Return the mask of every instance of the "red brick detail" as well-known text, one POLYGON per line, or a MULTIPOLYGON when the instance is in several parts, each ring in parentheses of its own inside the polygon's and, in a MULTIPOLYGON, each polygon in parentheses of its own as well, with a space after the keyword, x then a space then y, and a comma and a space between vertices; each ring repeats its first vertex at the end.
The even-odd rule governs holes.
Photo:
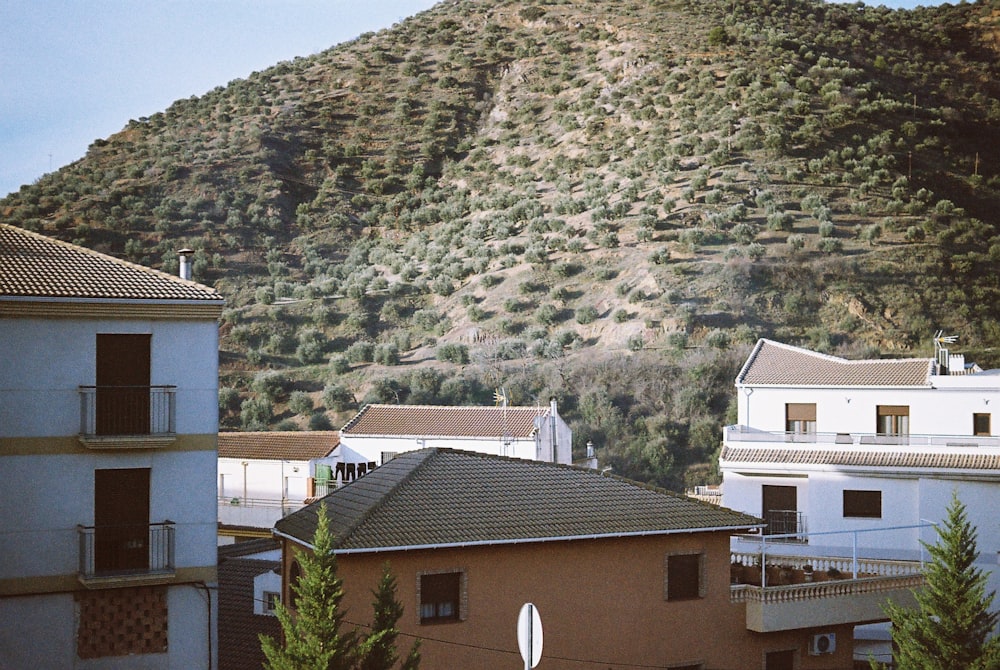
POLYGON ((168 640, 167 629, 168 618, 166 586, 142 587, 114 589, 78 593, 76 597, 78 612, 77 645, 77 656, 82 659, 139 654, 166 653, 168 640))

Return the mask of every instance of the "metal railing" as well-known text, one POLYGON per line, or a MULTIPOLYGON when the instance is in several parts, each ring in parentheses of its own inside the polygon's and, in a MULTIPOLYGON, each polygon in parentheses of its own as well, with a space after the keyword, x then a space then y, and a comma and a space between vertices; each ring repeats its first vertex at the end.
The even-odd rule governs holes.
POLYGON ((806 542, 804 535, 805 531, 804 516, 801 511, 793 510, 781 510, 773 509, 767 511, 765 515, 767 526, 764 531, 766 535, 795 535, 795 537, 783 538, 785 541, 800 542, 806 542), (798 536, 802 533, 802 537, 798 536))
POLYGON ((948 435, 891 435, 872 433, 837 433, 833 432, 799 433, 780 431, 763 431, 740 425, 732 425, 725 428, 724 438, 727 443, 779 443, 821 445, 829 445, 841 448, 852 446, 866 447, 873 446, 884 446, 970 447, 975 448, 1000 447, 1000 437, 992 436, 948 435))
POLYGON ((77 526, 79 543, 79 575, 85 579, 132 575, 169 574, 175 570, 175 524, 170 520, 159 523, 109 526, 77 526))
POLYGON ((174 435, 176 431, 176 411, 175 404, 176 386, 168 385, 153 386, 79 386, 81 406, 80 419, 80 434, 86 436, 161 435, 174 435))

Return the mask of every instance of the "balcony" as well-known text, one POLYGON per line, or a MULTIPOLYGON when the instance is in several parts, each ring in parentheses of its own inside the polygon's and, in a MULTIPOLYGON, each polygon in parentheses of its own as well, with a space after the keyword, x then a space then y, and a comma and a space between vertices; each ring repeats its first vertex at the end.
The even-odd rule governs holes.
POLYGON ((80 442, 90 449, 146 449, 163 448, 176 440, 176 386, 80 386, 80 442))
POLYGON ((224 526, 233 526, 250 528, 269 529, 273 527, 274 523, 285 516, 302 508, 306 503, 302 500, 284 499, 252 498, 222 496, 218 497, 218 522, 224 526))
POLYGON ((748 447, 780 446, 785 447, 796 444, 840 449, 852 447, 893 446, 922 447, 940 448, 944 447, 961 448, 1000 448, 1000 437, 992 436, 948 435, 888 435, 873 433, 803 433, 758 430, 742 425, 732 425, 725 428, 724 439, 727 444, 748 447))
POLYGON ((88 588, 109 588, 171 581, 175 574, 175 529, 172 520, 154 524, 93 527, 78 526, 79 552, 79 581, 88 588))
POLYGON ((794 542, 806 542, 805 516, 801 511, 793 510, 781 510, 773 509, 766 511, 765 518, 767 526, 764 530, 765 535, 780 535, 780 538, 774 538, 775 541, 794 542))
POLYGON ((913 591, 924 585, 921 563, 916 562, 810 556, 766 555, 766 567, 761 570, 761 554, 733 552, 731 556, 731 602, 746 604, 746 628, 759 633, 843 624, 857 624, 888 620, 882 606, 889 600, 901 605, 915 606, 913 591))

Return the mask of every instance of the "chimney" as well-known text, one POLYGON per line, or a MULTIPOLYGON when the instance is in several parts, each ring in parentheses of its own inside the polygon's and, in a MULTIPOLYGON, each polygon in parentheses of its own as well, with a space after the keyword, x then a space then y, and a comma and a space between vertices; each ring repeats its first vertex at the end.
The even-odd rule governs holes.
POLYGON ((184 248, 178 251, 179 257, 179 275, 181 279, 188 280, 192 280, 192 272, 190 259, 190 255, 194 253, 194 250, 188 248, 184 248))
POLYGON ((557 427, 556 424, 558 418, 556 397, 550 397, 550 415, 549 419, 550 427, 550 435, 551 457, 550 463, 558 463, 557 427))

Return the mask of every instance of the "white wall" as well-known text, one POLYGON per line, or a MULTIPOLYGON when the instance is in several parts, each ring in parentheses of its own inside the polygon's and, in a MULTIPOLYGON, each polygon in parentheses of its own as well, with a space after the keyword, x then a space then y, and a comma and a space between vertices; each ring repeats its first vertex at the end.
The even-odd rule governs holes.
POLYGON ((287 499, 301 501, 307 496, 307 478, 312 476, 308 460, 283 461, 279 460, 218 458, 218 473, 223 476, 217 479, 218 496, 230 499, 244 497, 244 477, 246 498, 281 501, 287 484, 287 499), (244 469, 243 462, 248 463, 244 469))
POLYGON ((403 453, 426 448, 447 448, 496 455, 501 455, 530 460, 538 460, 538 450, 534 439, 512 439, 509 447, 505 447, 500 437, 481 438, 461 437, 429 437, 416 439, 412 437, 378 437, 341 434, 342 449, 350 449, 349 453, 344 450, 345 460, 349 461, 348 456, 351 451, 358 456, 357 462, 375 462, 381 466, 383 452, 403 453))
MULTIPOLYGON (((208 634, 210 604, 204 589, 185 585, 169 587, 167 594, 168 628, 168 653, 110 657, 82 660, 76 658, 76 607, 72 594, 58 594, 0 599, 0 668, 13 670, 23 668, 75 668, 79 670, 206 670, 217 665, 217 636, 213 626, 210 662, 208 634)), ((211 622, 217 621, 217 589, 213 589, 211 596, 211 622)))
POLYGON ((96 337, 98 333, 151 334, 151 384, 176 386, 177 433, 182 434, 208 434, 218 432, 218 330, 215 321, 137 321, 22 319, 3 320, 1 330, 4 354, 0 359, 0 437, 76 436, 80 425, 80 398, 78 386, 94 385, 96 377, 96 337))
POLYGON ((876 434, 876 405, 909 405, 910 435, 946 435, 969 436, 973 434, 973 413, 993 413, 992 427, 993 435, 1000 435, 1000 377, 990 375, 970 377, 933 378, 949 380, 949 388, 906 389, 814 388, 777 388, 755 387, 749 396, 743 388, 738 389, 739 424, 765 431, 785 431, 785 403, 816 403, 816 432, 876 434), (956 379, 979 381, 980 387, 956 387, 956 379))
POLYGON ((211 451, 169 452, 134 450, 109 456, 99 452, 76 455, 3 457, 4 486, 0 488, 0 509, 19 511, 0 515, 0 579, 32 575, 37 576, 75 574, 78 568, 79 547, 77 525, 90 526, 94 525, 94 470, 102 468, 151 468, 150 495, 150 521, 155 524, 169 519, 175 523, 175 559, 177 568, 214 565, 216 561, 217 508, 214 493, 216 457, 211 451))

